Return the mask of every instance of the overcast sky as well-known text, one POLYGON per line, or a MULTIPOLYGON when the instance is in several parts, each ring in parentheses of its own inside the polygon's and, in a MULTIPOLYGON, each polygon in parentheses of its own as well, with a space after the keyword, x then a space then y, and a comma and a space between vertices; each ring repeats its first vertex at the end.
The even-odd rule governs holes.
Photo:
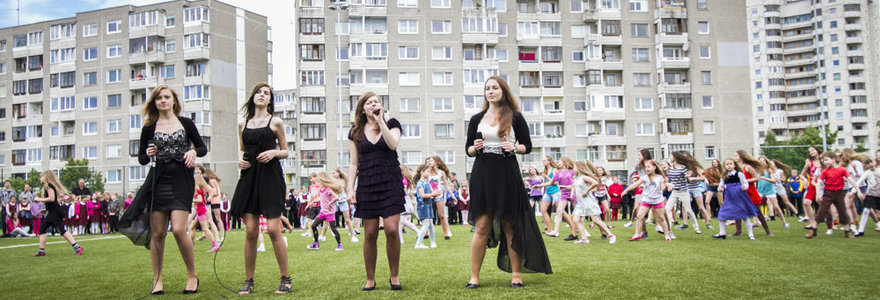
MULTIPOLYGON (((221 2, 236 6, 267 17, 269 25, 272 29, 274 80, 274 89, 288 89, 296 87, 294 67, 296 57, 294 49, 294 17, 293 0, 222 0, 221 2)), ((131 4, 136 6, 169 1, 167 0, 41 0, 0 0, 4 9, 0 11, 0 28, 8 27, 17 25, 18 16, 15 8, 20 4, 20 24, 26 24, 62 18, 73 17, 75 13, 131 4)))

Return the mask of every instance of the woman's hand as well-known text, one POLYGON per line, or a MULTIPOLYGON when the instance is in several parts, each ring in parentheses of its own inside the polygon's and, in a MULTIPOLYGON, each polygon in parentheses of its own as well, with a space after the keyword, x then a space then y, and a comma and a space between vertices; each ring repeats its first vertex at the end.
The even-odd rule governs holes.
POLYGON ((197 155, 195 150, 193 149, 188 150, 190 151, 185 152, 184 156, 186 168, 192 168, 194 165, 195 159, 197 155))
POLYGON ((251 166, 249 162, 243 159, 240 159, 238 162, 238 166, 240 170, 244 170, 248 169, 251 166))
POLYGON ((156 154, 157 150, 157 147, 155 146, 151 147, 149 147, 146 149, 147 153, 148 156, 152 157, 156 154))
POLYGON ((511 153, 515 151, 515 145, 511 142, 509 141, 507 136, 506 136, 501 144, 502 149, 504 152, 511 153))
POLYGON ((476 152, 478 152, 482 150, 484 146, 483 144, 484 140, 482 139, 475 139, 473 145, 475 153, 476 152))
POLYGON ((258 162, 263 163, 267 163, 273 159, 276 155, 276 150, 272 149, 274 150, 267 150, 259 154, 257 157, 258 162))
POLYGON ((719 185, 718 187, 718 191, 719 193, 723 193, 724 189, 724 186, 719 185))

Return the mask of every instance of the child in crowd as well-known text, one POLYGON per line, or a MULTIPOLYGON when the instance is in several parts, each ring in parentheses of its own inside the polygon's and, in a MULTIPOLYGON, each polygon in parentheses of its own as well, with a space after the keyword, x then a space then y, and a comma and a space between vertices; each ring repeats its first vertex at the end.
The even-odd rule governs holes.
POLYGON ((637 209, 637 223, 636 231, 630 241, 638 241, 643 238, 641 230, 643 230, 646 216, 649 210, 653 211, 653 216, 656 224, 660 224, 661 228, 665 235, 665 241, 670 242, 671 238, 668 224, 666 220, 664 208, 663 186, 665 181, 663 172, 660 165, 655 161, 649 160, 645 162, 645 168, 646 174, 643 176, 640 175, 638 180, 623 191, 623 195, 627 193, 631 190, 644 186, 639 207, 637 209))
POLYGON ((612 211, 611 220, 616 222, 618 219, 618 213, 621 206, 623 191, 624 189, 617 177, 613 177, 613 183, 609 186, 608 191, 610 198, 610 207, 612 211))
MULTIPOLYGON (((197 172, 194 177, 195 181, 195 188, 192 202, 196 212, 195 219, 201 227, 204 235, 211 241, 212 246, 213 247, 206 252, 212 253, 219 250, 220 246, 215 238, 214 234, 210 229, 211 227, 208 223, 213 221, 207 217, 208 208, 207 210, 205 195, 213 193, 212 187, 206 182, 201 174, 197 172)), ((191 223, 189 230, 190 236, 189 234, 190 240, 194 240, 195 236, 195 223, 191 223)))
POLYGON ((39 230, 40 234, 39 241, 39 250, 34 256, 40 257, 45 256, 45 252, 47 237, 47 229, 52 228, 56 234, 61 234, 71 245, 76 255, 80 257, 83 253, 83 247, 77 244, 73 237, 64 228, 62 222, 62 217, 64 213, 59 205, 59 195, 68 191, 59 183, 53 171, 43 171, 40 176, 40 181, 43 186, 43 192, 42 197, 35 197, 34 201, 45 203, 47 214, 39 230))
POLYGON ((90 234, 100 234, 101 232, 100 228, 101 220, 101 205, 98 198, 100 194, 96 194, 96 196, 91 198, 85 205, 86 213, 90 227, 90 234))
POLYGON ((572 192, 577 199, 577 203, 573 211, 574 221, 581 236, 581 240, 576 240, 575 243, 589 243, 589 235, 584 225, 584 217, 589 217, 599 228, 602 233, 608 236, 609 243, 614 245, 616 238, 610 231, 607 226, 601 218, 602 210, 594 193, 596 191, 604 188, 600 182, 600 178, 596 169, 590 161, 583 162, 577 161, 575 170, 577 177, 573 181, 574 188, 572 192))
POLYGON ((338 196, 343 190, 343 185, 342 181, 323 171, 317 175, 315 181, 318 186, 317 196, 311 202, 319 202, 320 208, 320 212, 313 221, 311 227, 314 243, 306 248, 316 250, 320 249, 319 242, 318 228, 322 223, 326 226, 329 225, 331 230, 335 237, 337 244, 336 251, 343 251, 343 246, 341 243, 341 238, 335 223, 336 203, 338 196))
POLYGON ((416 194, 418 197, 418 203, 417 214, 422 226, 417 235, 415 249, 427 249, 428 247, 423 244, 422 240, 426 233, 429 235, 431 248, 436 248, 435 235, 434 228, 433 199, 441 194, 441 190, 432 188, 431 179, 430 181, 431 173, 430 168, 426 163, 419 166, 416 172, 418 178, 413 178, 417 183, 417 189, 416 194))
MULTIPOLYGON (((859 184, 866 183, 868 187, 865 198, 863 199, 863 209, 857 233, 855 233, 856 238, 864 235, 865 228, 866 226, 872 210, 880 209, 880 183, 880 169, 876 168, 877 161, 871 160, 865 166, 865 171, 858 181, 859 184)), ((875 230, 880 232, 880 222, 875 222, 876 226, 875 230)))
POLYGON ((752 204, 751 199, 747 192, 749 184, 740 166, 732 159, 724 159, 724 165, 726 175, 722 176, 718 189, 722 193, 725 200, 720 207, 717 217, 719 221, 719 233, 712 236, 717 239, 726 239, 726 225, 725 221, 745 220, 745 224, 750 240, 755 240, 751 219, 758 214, 756 206, 752 204))
MULTIPOLYGON (((839 216, 840 224, 849 224, 850 218, 846 208, 844 198, 846 191, 843 189, 845 181, 849 182, 854 188, 859 186, 846 169, 838 166, 838 158, 836 154, 832 152, 826 152, 821 155, 822 159, 823 170, 818 180, 818 187, 822 187, 824 190, 819 209, 815 217, 817 221, 826 220, 826 222, 831 222, 831 217, 829 211, 831 205, 835 206, 839 216)), ((844 235, 845 238, 854 238, 849 226, 845 226, 844 235)), ((814 228, 804 237, 808 238, 812 238, 816 236, 816 229, 814 228)), ((859 198, 864 198, 864 194, 856 188, 856 192, 859 198)))

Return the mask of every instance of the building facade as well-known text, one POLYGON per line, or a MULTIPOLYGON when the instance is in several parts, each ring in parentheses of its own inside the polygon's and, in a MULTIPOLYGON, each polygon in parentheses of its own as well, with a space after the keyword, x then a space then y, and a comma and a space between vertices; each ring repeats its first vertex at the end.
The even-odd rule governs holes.
POLYGON ((788 140, 810 127, 820 127, 827 124, 830 131, 837 131, 837 140, 827 141, 828 149, 855 148, 861 146, 872 151, 877 149, 877 108, 875 96, 878 91, 876 65, 878 44, 873 32, 877 32, 877 7, 869 1, 847 0, 828 1, 799 0, 749 0, 747 4, 749 36, 752 68, 750 72, 754 104, 755 145, 763 144, 766 134, 771 132, 780 140, 788 140))
POLYGON ((236 164, 238 153, 236 130, 240 107, 256 83, 267 81, 270 70, 268 63, 268 27, 265 17, 218 1, 172 1, 146 6, 123 6, 78 13, 74 17, 0 29, 0 167, 6 176, 23 176, 31 170, 60 170, 68 158, 88 159, 91 166, 105 178, 105 190, 112 192, 127 192, 136 189, 146 177, 147 167, 139 165, 137 160, 143 105, 154 87, 167 83, 177 92, 185 115, 194 120, 209 149, 208 155, 196 161, 213 164, 230 192, 237 176, 236 164))
POLYGON ((319 0, 297 0, 299 61, 300 143, 302 169, 322 169, 348 165, 348 145, 337 141, 346 138, 352 119, 351 108, 361 94, 370 90, 379 94, 390 116, 400 119, 404 133, 398 150, 401 162, 412 167, 437 154, 459 175, 469 171, 471 160, 465 156, 464 142, 468 119, 482 108, 484 80, 497 74, 508 81, 528 122, 533 146, 532 154, 522 157, 523 165, 540 166, 543 156, 588 159, 620 175, 634 166, 638 149, 651 148, 657 157, 666 157, 670 151, 690 151, 702 162, 729 156, 737 149, 751 149, 755 140, 752 136, 747 27, 726 25, 745 21, 745 1, 647 0, 460 0, 353 0, 345 10, 332 10, 319 0))

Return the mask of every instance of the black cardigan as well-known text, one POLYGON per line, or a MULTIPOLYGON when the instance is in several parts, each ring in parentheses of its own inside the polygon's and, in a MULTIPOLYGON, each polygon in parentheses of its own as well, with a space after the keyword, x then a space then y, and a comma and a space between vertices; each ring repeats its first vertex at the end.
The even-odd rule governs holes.
MULTIPOLYGON (((529 154, 532 149, 532 145, 529 132, 528 125, 522 114, 519 112, 514 112, 512 123, 514 133, 517 143, 521 144, 525 146, 525 154, 529 154)), ((476 134, 480 123, 485 114, 485 111, 474 115, 471 118, 468 127, 465 149, 465 153, 469 156, 471 156, 467 151, 469 147, 473 145, 476 138, 476 134)))
MULTIPOLYGON (((188 139, 193 145, 198 157, 204 157, 207 153, 207 149, 202 139, 196 126, 192 120, 188 118, 179 116, 178 119, 184 128, 188 139)), ((154 136, 156 127, 155 123, 143 127, 141 131, 138 158, 140 164, 143 165, 150 163, 150 158, 147 154, 146 150, 150 140, 152 140, 154 136)))

